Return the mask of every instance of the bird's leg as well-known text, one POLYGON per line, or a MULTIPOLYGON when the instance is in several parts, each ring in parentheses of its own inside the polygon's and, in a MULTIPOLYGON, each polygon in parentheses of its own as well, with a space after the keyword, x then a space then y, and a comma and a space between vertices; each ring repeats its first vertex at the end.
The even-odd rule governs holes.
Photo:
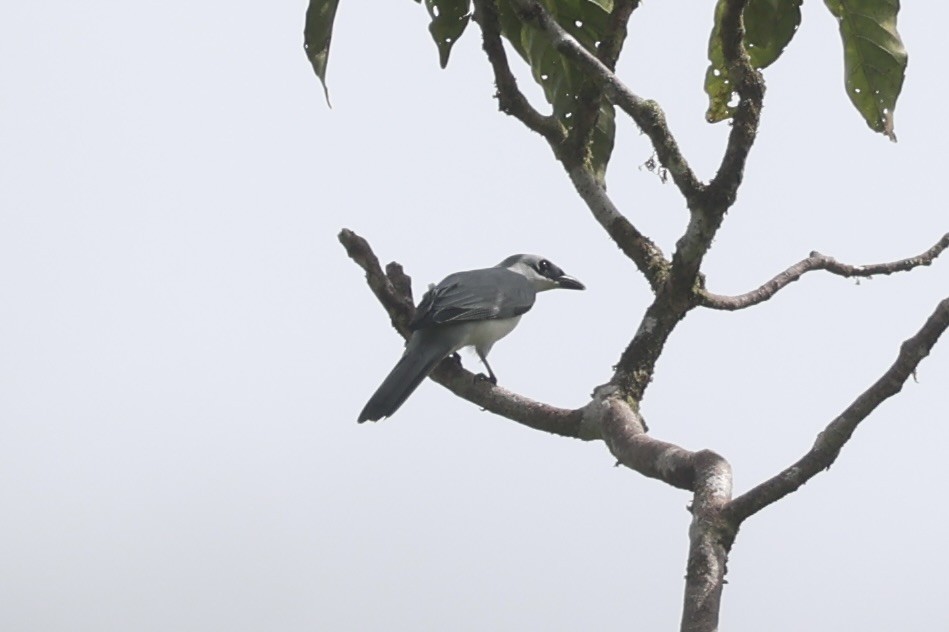
POLYGON ((480 378, 490 381, 493 385, 497 385, 497 379, 486 358, 486 354, 481 353, 480 351, 476 349, 476 352, 479 358, 487 370, 489 375, 486 378, 483 374, 479 374, 480 378))

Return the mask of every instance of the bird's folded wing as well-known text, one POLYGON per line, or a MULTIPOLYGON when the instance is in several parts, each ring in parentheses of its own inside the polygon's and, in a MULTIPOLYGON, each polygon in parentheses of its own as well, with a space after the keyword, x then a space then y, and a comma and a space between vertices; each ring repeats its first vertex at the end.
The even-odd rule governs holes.
POLYGON ((424 295, 410 324, 411 329, 415 330, 446 323, 480 320, 509 318, 521 315, 533 307, 536 291, 524 276, 502 268, 490 268, 452 274, 424 295))

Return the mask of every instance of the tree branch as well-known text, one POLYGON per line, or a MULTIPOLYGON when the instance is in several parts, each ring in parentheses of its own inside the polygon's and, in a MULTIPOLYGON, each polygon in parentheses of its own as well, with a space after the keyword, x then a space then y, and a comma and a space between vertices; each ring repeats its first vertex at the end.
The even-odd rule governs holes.
POLYGON ((599 439, 598 429, 584 424, 583 409, 565 409, 552 406, 523 396, 492 384, 486 380, 462 368, 460 363, 450 357, 442 361, 431 376, 433 380, 446 388, 456 395, 473 403, 485 410, 533 429, 556 435, 589 441, 599 439))
POLYGON ((705 255, 727 212, 734 202, 743 177, 745 163, 756 138, 764 95, 764 81, 762 76, 752 65, 743 45, 745 33, 741 15, 749 0, 727 0, 720 30, 726 67, 739 98, 724 156, 716 175, 699 197, 689 200, 690 222, 683 236, 678 240, 673 258, 672 280, 679 291, 691 291, 705 255))
POLYGON ((690 508, 693 518, 689 531, 690 546, 687 564, 686 585, 681 626, 682 632, 717 632, 721 599, 727 568, 727 557, 737 531, 721 513, 731 498, 732 484, 731 468, 727 461, 714 452, 706 450, 694 454, 696 481, 693 502, 690 508))
POLYGON ((575 62, 599 82, 609 99, 628 114, 652 142, 660 162, 669 172, 674 182, 688 201, 694 199, 704 188, 687 163, 667 125, 664 115, 657 103, 642 99, 625 86, 606 64, 588 51, 554 20, 537 0, 511 0, 512 5, 516 7, 522 20, 537 27, 547 35, 556 50, 575 62))
POLYGON ((567 132, 555 117, 543 115, 534 108, 517 86, 517 82, 510 68, 502 41, 498 10, 494 0, 474 0, 474 13, 473 18, 481 27, 483 42, 483 48, 493 69, 497 90, 496 96, 498 100, 500 111, 515 117, 531 130, 541 135, 554 147, 558 147, 566 140, 567 132))
POLYGON ((627 35, 627 25, 632 14, 640 6, 641 0, 616 0, 606 31, 597 49, 597 57, 609 70, 614 70, 627 35))
POLYGON ((878 275, 886 275, 909 270, 922 266, 929 266, 949 245, 949 233, 947 233, 931 248, 917 256, 892 262, 858 266, 841 263, 831 257, 813 251, 809 256, 785 270, 755 290, 736 296, 717 295, 706 291, 700 291, 700 304, 711 309, 734 311, 746 308, 768 300, 786 286, 796 281, 807 272, 818 270, 825 270, 836 275, 846 277, 870 277, 878 275))
POLYGON ((577 192, 587 205, 594 217, 606 231, 626 256, 630 258, 644 275, 655 293, 663 283, 670 264, 661 251, 650 239, 642 234, 616 207, 604 189, 597 181, 593 173, 582 164, 568 168, 568 174, 577 192))
MULTIPOLYGON (((569 134, 568 144, 572 145, 574 153, 581 162, 586 162, 586 155, 593 132, 600 113, 604 92, 600 84, 595 81, 587 80, 578 92, 573 126, 569 134)), ((597 47, 596 58, 610 70, 613 72, 627 35, 627 24, 633 12, 640 5, 640 0, 617 0, 609 17, 606 29, 597 47)))
POLYGON ((942 300, 920 330, 902 344, 896 361, 881 377, 828 425, 818 436, 811 450, 794 464, 775 476, 736 498, 726 508, 726 513, 736 526, 750 516, 795 491, 820 472, 829 468, 860 423, 866 418, 884 401, 899 392, 910 375, 914 374, 919 363, 927 356, 942 334, 949 326, 949 298, 942 300))
POLYGON ((392 325, 404 340, 412 334, 407 324, 411 321, 415 311, 411 293, 411 279, 403 273, 401 266, 392 262, 388 267, 393 276, 383 273, 379 261, 366 240, 352 231, 344 228, 338 235, 339 240, 346 250, 348 256, 364 270, 369 287, 388 313, 392 325))
POLYGON ((617 362, 611 382, 616 386, 633 402, 641 401, 654 373, 656 363, 671 333, 691 307, 688 295, 678 295, 662 288, 647 309, 637 331, 617 362))
POLYGON ((710 450, 691 452, 680 447, 650 437, 644 433, 644 423, 637 409, 622 399, 615 386, 606 385, 598 388, 586 412, 602 430, 603 439, 618 462, 648 477, 659 479, 672 486, 693 491, 693 501, 690 508, 693 518, 689 533, 690 542, 681 630, 689 632, 714 632, 717 627, 728 553, 734 540, 736 528, 721 512, 731 498, 732 480, 731 467, 725 459, 710 450))
POLYGON ((678 446, 654 438, 646 434, 646 424, 637 409, 624 400, 613 385, 605 385, 597 388, 592 401, 584 408, 589 425, 599 427, 604 441, 617 462, 647 477, 657 479, 680 489, 692 490, 696 479, 694 453, 678 446))
POLYGON ((742 14, 749 0, 727 0, 720 30, 722 41, 722 53, 732 82, 739 97, 739 102, 732 121, 732 126, 725 152, 717 174, 708 187, 708 195, 719 203, 714 206, 727 208, 732 204, 743 177, 744 166, 757 134, 765 88, 763 77, 753 66, 744 46, 745 31, 742 14))

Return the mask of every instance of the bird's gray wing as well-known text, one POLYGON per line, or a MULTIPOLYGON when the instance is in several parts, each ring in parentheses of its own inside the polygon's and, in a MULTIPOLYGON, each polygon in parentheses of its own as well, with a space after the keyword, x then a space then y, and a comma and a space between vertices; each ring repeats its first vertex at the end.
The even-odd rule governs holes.
POLYGON ((478 320, 509 318, 523 314, 531 308, 534 303, 536 292, 531 283, 523 276, 504 268, 489 268, 451 274, 424 295, 410 324, 411 329, 416 330, 440 324, 478 320))

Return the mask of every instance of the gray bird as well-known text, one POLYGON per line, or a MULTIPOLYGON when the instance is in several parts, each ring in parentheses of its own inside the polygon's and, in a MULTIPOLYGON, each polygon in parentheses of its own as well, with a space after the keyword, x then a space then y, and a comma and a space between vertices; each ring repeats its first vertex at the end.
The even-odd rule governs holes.
POLYGON ((556 288, 582 290, 585 286, 548 260, 535 255, 519 254, 507 258, 495 267, 454 273, 426 291, 409 326, 413 333, 407 343, 404 354, 370 399, 358 417, 358 422, 392 416, 441 360, 466 346, 473 346, 488 372, 490 381, 496 384, 497 380, 486 358, 494 343, 512 331, 524 313, 533 306, 537 292, 556 288))

